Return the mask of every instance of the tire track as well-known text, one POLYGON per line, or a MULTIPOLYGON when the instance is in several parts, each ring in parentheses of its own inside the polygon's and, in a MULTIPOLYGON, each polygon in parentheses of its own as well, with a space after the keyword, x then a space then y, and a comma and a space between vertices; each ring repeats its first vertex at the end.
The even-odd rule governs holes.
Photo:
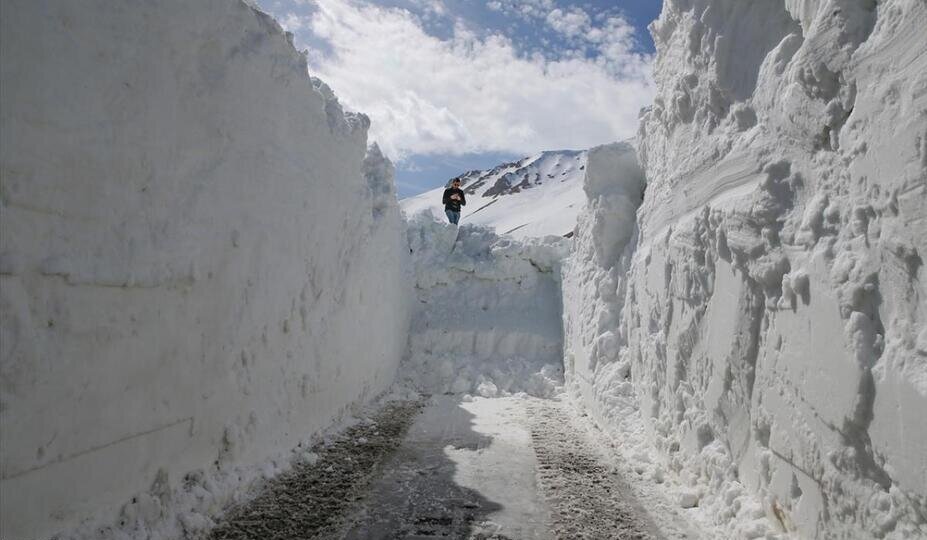
POLYGON ((371 481, 379 474, 381 466, 401 444, 409 427, 424 406, 420 401, 394 401, 386 404, 369 421, 350 427, 330 445, 318 445, 312 450, 321 457, 314 465, 301 464, 270 482, 256 498, 227 513, 225 519, 210 533, 211 540, 300 540, 336 537, 348 513, 364 495, 371 481))
POLYGON ((551 505, 554 537, 565 539, 587 539, 591 540, 614 539, 654 540, 661 537, 616 470, 606 465, 581 431, 573 425, 573 421, 556 402, 536 402, 529 407, 531 438, 539 464, 538 481, 541 491, 551 505))

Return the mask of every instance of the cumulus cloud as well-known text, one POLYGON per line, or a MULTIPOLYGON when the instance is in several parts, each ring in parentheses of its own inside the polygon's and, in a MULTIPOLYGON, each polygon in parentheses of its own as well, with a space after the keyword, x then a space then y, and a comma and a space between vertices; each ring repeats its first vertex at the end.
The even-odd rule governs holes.
POLYGON ((525 19, 538 18, 544 18, 555 6, 553 0, 492 0, 486 4, 489 9, 511 16, 517 16, 525 19))
POLYGON ((590 30, 591 24, 591 20, 588 14, 583 10, 575 7, 565 11, 561 9, 555 9, 549 12, 546 18, 547 23, 556 31, 561 33, 569 37, 575 37, 583 35, 590 30))
POLYGON ((438 15, 444 15, 448 13, 448 9, 442 0, 409 0, 411 4, 425 11, 426 13, 438 15))
POLYGON ((304 25, 328 44, 331 51, 310 53, 310 69, 329 84, 347 107, 367 113, 372 119, 371 135, 394 160, 413 154, 458 153, 494 151, 528 154, 544 149, 581 148, 628 137, 635 133, 639 109, 651 101, 653 90, 649 75, 649 58, 632 52, 633 29, 622 21, 593 27, 588 19, 567 11, 554 16, 547 0, 529 0, 514 6, 524 14, 525 5, 547 19, 552 16, 561 30, 601 47, 602 54, 586 55, 566 52, 561 58, 520 53, 510 39, 500 34, 480 35, 458 21, 449 40, 427 34, 420 18, 407 10, 382 7, 357 1, 318 0, 313 13, 295 23, 288 20, 290 28, 304 25))
POLYGON ((277 20, 284 30, 295 33, 305 26, 308 18, 306 17, 302 17, 293 12, 289 12, 277 20))

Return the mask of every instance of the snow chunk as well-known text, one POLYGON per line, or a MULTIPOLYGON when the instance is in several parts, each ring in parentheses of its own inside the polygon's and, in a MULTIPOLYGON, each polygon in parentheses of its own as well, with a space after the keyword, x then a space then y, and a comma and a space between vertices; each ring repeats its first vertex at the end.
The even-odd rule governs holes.
POLYGON ((456 227, 422 214, 413 217, 408 224, 409 248, 412 256, 418 308, 413 318, 408 357, 403 365, 401 378, 420 391, 438 393, 467 393, 487 397, 506 396, 521 392, 547 397, 556 394, 562 381, 559 281, 560 261, 569 250, 569 240, 556 237, 521 241, 499 236, 485 228, 467 225, 456 227))

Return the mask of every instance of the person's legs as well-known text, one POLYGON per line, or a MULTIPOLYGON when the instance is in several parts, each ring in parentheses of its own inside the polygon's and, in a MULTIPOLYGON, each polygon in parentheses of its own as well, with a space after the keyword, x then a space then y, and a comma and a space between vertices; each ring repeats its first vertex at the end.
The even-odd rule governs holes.
POLYGON ((460 212, 456 212, 451 210, 446 210, 446 214, 448 218, 450 223, 457 225, 459 220, 460 214, 460 212))

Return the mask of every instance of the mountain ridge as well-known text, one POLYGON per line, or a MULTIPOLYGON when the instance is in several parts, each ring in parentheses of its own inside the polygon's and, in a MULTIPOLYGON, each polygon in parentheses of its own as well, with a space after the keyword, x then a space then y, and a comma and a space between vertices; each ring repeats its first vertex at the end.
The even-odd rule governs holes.
POLYGON ((584 205, 585 196, 582 188, 586 165, 587 150, 549 150, 514 161, 502 163, 490 169, 470 170, 448 180, 445 185, 400 201, 401 208, 408 216, 427 211, 443 219, 442 192, 455 180, 459 180, 468 200, 461 217, 461 224, 469 223, 491 227, 499 234, 509 234, 516 237, 571 236, 579 213, 584 205))

